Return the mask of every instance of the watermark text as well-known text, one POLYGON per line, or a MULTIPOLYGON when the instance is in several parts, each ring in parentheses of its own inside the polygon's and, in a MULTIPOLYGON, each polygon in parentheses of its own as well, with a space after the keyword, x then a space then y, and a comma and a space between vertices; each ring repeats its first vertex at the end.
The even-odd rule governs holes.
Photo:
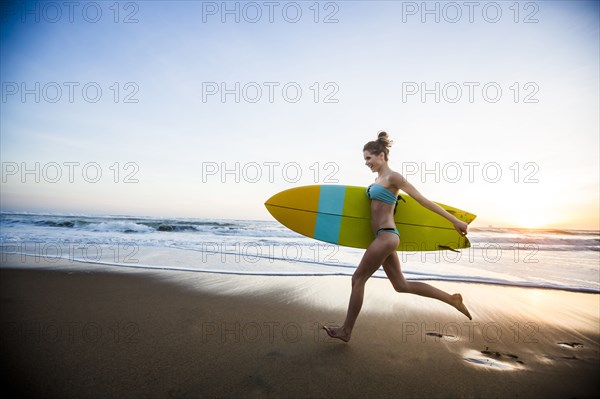
POLYGON ((103 181, 111 181, 114 183, 140 183, 137 175, 140 169, 138 164, 134 162, 115 162, 109 165, 103 165, 97 162, 86 162, 82 163, 77 161, 55 162, 2 162, 1 167, 2 183, 14 182, 27 183, 74 183, 78 182, 93 183, 97 183, 103 181))
POLYGON ((459 2, 451 1, 423 1, 419 2, 409 1, 404 1, 401 8, 402 20, 403 23, 411 22, 430 23, 462 23, 466 22, 471 23, 482 22, 495 24, 503 20, 510 21, 516 23, 525 23, 530 24, 539 22, 538 16, 539 6, 537 2, 527 1, 529 2, 496 2, 492 1, 488 2, 470 1, 459 2))
POLYGON ((317 103, 338 103, 339 99, 335 96, 339 93, 339 85, 335 82, 324 82, 326 83, 314 82, 309 86, 296 82, 277 82, 273 81, 265 82, 256 82, 202 82, 202 102, 241 103, 298 103, 303 99, 317 103))
POLYGON ((10 20, 19 22, 23 24, 30 23, 87 23, 94 24, 106 21, 116 23, 123 23, 130 24, 139 22, 139 3, 131 1, 126 2, 118 1, 105 2, 101 1, 5 1, 0 8, 1 12, 0 20, 4 23, 10 20))
POLYGON ((315 183, 337 183, 340 181, 335 177, 339 170, 339 165, 334 162, 315 162, 309 165, 305 165, 297 162, 287 162, 283 163, 275 161, 270 161, 258 162, 254 161, 248 162, 235 162, 231 163, 223 162, 206 161, 201 164, 201 173, 202 183, 206 183, 210 181, 218 181, 221 183, 251 183, 266 182, 273 183, 278 180, 288 183, 296 183, 307 177, 315 183))
POLYGON ((202 22, 239 23, 274 23, 281 22, 293 24, 303 21, 310 21, 314 23, 325 23, 327 24, 338 23, 339 4, 336 2, 295 2, 291 1, 287 2, 270 1, 262 2, 249 1, 249 2, 234 1, 226 2, 220 2, 204 1, 202 4, 202 22))
POLYGON ((37 81, 33 82, 29 82, 3 81, 1 85, 1 95, 2 103, 14 102, 29 103, 97 103, 103 99, 106 101, 111 101, 115 103, 139 103, 138 93, 139 91, 139 85, 135 82, 114 82, 109 85, 103 85, 97 82, 79 82, 75 81, 63 82, 41 82, 37 81))
POLYGON ((471 82, 402 82, 402 90, 401 97, 403 103, 413 102, 430 103, 473 103, 477 102, 492 103, 499 103, 503 98, 507 98, 515 103, 539 103, 537 96, 540 90, 539 85, 535 82, 524 82, 526 83, 514 82, 508 87, 496 82, 471 82))

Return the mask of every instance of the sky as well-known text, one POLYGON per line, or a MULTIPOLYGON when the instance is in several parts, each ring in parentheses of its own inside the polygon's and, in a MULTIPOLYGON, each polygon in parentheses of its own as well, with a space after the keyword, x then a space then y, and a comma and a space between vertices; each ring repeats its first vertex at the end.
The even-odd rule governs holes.
POLYGON ((428 198, 479 215, 470 226, 600 229, 599 10, 598 1, 480 2, 330 1, 263 2, 113 1, 3 2, 0 35, 0 152, 2 167, 0 209, 8 211, 273 220, 263 205, 266 199, 282 190, 307 184, 340 184, 366 186, 376 178, 364 164, 362 146, 383 129, 394 139, 389 166, 401 173, 428 198))

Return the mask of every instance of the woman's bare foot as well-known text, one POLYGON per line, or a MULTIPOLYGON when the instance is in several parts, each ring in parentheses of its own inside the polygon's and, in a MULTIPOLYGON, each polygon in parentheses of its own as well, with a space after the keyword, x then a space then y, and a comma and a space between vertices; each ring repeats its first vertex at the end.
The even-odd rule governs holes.
POLYGON ((347 342, 350 340, 351 336, 344 331, 342 327, 331 327, 323 326, 323 328, 327 333, 330 337, 339 339, 345 342, 347 342))
POLYGON ((451 305, 455 307, 458 310, 465 315, 471 320, 472 320, 472 318, 468 310, 464 304, 463 301, 461 294, 457 293, 452 295, 452 301, 451 305))

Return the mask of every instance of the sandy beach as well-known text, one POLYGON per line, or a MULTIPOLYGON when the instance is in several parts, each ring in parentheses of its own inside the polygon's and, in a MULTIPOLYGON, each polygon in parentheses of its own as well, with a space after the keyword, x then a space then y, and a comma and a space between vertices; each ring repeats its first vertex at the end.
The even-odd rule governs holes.
POLYGON ((3 390, 16 392, 13 397, 107 398, 222 397, 497 397, 591 398, 600 395, 597 373, 600 369, 600 302, 597 294, 443 282, 432 283, 451 292, 461 292, 473 316, 472 322, 446 305, 426 298, 395 293, 387 280, 371 279, 367 285, 365 302, 350 344, 328 339, 321 325, 342 323, 350 290, 350 277, 281 277, 223 275, 204 273, 127 269, 62 261, 51 264, 36 263, 33 259, 8 254, 0 267, 3 390))

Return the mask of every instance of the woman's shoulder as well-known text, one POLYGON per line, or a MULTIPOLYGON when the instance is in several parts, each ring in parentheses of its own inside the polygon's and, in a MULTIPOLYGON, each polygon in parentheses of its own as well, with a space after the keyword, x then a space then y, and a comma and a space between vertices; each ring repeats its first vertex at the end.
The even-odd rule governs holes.
POLYGON ((402 187, 405 183, 407 181, 405 177, 398 172, 393 171, 393 172, 388 175, 387 179, 390 184, 391 185, 399 189, 403 188, 402 187))

